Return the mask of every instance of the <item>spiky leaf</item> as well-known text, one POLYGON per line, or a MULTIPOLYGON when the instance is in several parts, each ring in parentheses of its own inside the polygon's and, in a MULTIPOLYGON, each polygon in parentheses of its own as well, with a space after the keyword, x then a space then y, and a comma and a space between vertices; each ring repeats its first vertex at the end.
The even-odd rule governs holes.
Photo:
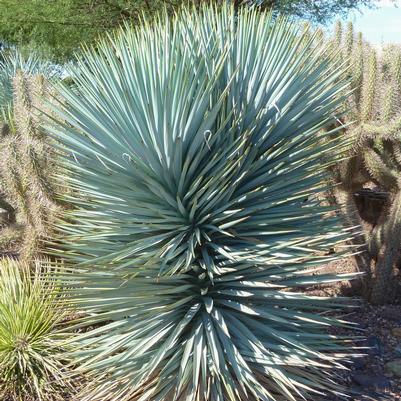
POLYGON ((66 174, 59 178, 74 191, 66 200, 76 206, 59 226, 68 241, 61 256, 79 265, 64 280, 78 287, 71 299, 88 313, 77 325, 96 327, 79 337, 76 355, 82 369, 94 372, 95 380, 82 399, 89 400, 215 401, 232 400, 291 400, 326 390, 339 390, 329 379, 344 351, 340 339, 327 334, 326 327, 346 324, 324 314, 346 304, 342 301, 300 294, 296 288, 348 278, 328 275, 312 275, 313 267, 340 257, 328 251, 351 235, 315 196, 325 189, 326 167, 341 157, 345 147, 333 133, 325 134, 321 129, 333 121, 347 84, 339 79, 343 74, 342 66, 332 64, 325 49, 316 49, 314 36, 308 42, 297 25, 285 20, 273 21, 270 14, 224 7, 184 13, 138 30, 127 28, 84 54, 73 71, 77 88, 60 88, 65 103, 60 105, 58 126, 49 127, 69 152, 65 162, 66 174))

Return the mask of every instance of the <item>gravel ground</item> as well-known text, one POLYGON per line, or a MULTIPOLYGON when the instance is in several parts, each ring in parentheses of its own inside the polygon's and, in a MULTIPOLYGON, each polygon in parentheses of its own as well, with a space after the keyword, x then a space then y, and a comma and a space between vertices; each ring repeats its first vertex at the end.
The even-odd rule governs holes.
MULTIPOLYGON (((376 306, 363 302, 361 306, 341 318, 358 324, 361 330, 360 334, 366 338, 363 342, 354 343, 357 346, 368 347, 368 350, 361 351, 367 355, 358 359, 350 366, 348 371, 339 372, 340 381, 348 389, 349 393, 355 393, 359 394, 347 399, 351 401, 401 401, 401 286, 399 291, 400 297, 394 305, 376 306)), ((331 296, 342 295, 353 296, 356 288, 347 283, 313 288, 309 291, 316 295, 331 296)), ((342 273, 356 271, 352 259, 347 259, 333 265, 325 267, 326 273, 336 271, 342 273)), ((353 330, 343 330, 335 330, 334 334, 347 334, 354 336, 359 334, 353 330)), ((322 401, 343 401, 344 398, 333 398, 325 397, 322 401)))
POLYGON ((347 319, 360 325, 367 340, 362 343, 355 345, 360 345, 370 347, 366 356, 359 359, 350 367, 350 371, 343 376, 343 381, 346 387, 361 394, 360 396, 356 396, 350 399, 357 401, 374 400, 374 401, 391 400, 401 400, 401 305, 374 306, 366 304, 361 309, 348 315, 347 319), (397 373, 392 372, 389 366, 394 365, 399 366, 397 373))

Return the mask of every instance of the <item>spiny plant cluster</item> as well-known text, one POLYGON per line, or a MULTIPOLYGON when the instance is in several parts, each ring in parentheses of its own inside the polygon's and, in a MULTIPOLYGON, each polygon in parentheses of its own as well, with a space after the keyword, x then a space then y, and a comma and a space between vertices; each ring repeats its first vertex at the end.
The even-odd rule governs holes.
POLYGON ((66 333, 61 330, 64 320, 67 316, 65 307, 60 296, 60 288, 51 276, 50 264, 42 263, 37 263, 33 265, 11 259, 3 258, 0 263, 0 399, 10 401, 46 401, 65 400, 64 396, 67 392, 73 394, 72 383, 66 367, 68 362, 69 348, 65 345, 66 333))
POLYGON ((50 77, 48 66, 33 56, 25 60, 17 51, 3 56, 0 66, 0 206, 3 212, 0 230, 0 246, 2 255, 0 261, 0 399, 7 401, 46 401, 65 400, 65 396, 74 392, 66 366, 70 360, 65 342, 67 336, 62 330, 67 313, 60 291, 60 285, 53 277, 54 272, 47 261, 35 259, 42 248, 42 241, 48 239, 52 230, 51 225, 59 208, 55 200, 54 185, 50 176, 55 169, 53 156, 55 149, 41 129, 45 97, 49 95, 48 84, 43 73, 50 77), (8 259, 4 254, 13 254, 14 259, 8 259))
POLYGON ((323 128, 333 123, 349 86, 340 63, 333 63, 325 48, 316 48, 314 35, 309 40, 298 25, 263 12, 225 7, 183 12, 173 19, 163 18, 151 26, 145 21, 141 29, 127 28, 85 52, 71 69, 75 82, 74 89, 60 85, 59 123, 48 130, 63 143, 65 154, 60 180, 71 188, 68 200, 73 206, 58 225, 65 244, 59 254, 72 265, 63 278, 72 303, 87 313, 70 330, 87 327, 76 339, 75 359, 83 372, 93 375, 89 387, 80 395, 80 400, 124 401, 238 401, 315 399, 327 392, 339 394, 344 389, 333 382, 337 371, 351 352, 345 338, 327 333, 328 326, 347 326, 347 322, 329 316, 330 312, 350 306, 349 300, 313 296, 300 292, 307 285, 340 281, 348 276, 318 274, 318 266, 343 256, 348 249, 340 246, 353 235, 336 215, 319 201, 318 195, 327 190, 327 169, 343 157, 346 147, 335 131, 324 132, 323 128), (335 254, 328 252, 334 246, 340 250, 335 254))
POLYGON ((334 191, 338 202, 343 204, 343 208, 351 224, 363 224, 359 216, 355 195, 365 187, 373 184, 381 191, 387 192, 389 196, 384 207, 379 208, 373 227, 369 226, 363 238, 359 239, 359 245, 367 244, 367 252, 358 256, 361 267, 371 275, 371 283, 367 289, 368 295, 373 303, 381 303, 389 300, 395 267, 400 267, 401 247, 400 235, 401 231, 401 76, 401 47, 393 45, 386 46, 379 52, 363 40, 361 33, 355 35, 351 22, 347 27, 346 32, 342 33, 342 26, 338 22, 333 41, 336 48, 342 49, 342 55, 350 66, 348 72, 354 91, 347 104, 347 113, 343 123, 352 122, 345 130, 346 136, 353 140, 350 152, 350 158, 340 164, 335 170, 336 181, 340 184, 334 191))
POLYGON ((54 184, 51 177, 55 167, 52 157, 55 152, 41 128, 40 114, 45 108, 43 98, 48 95, 48 83, 43 75, 38 74, 39 69, 38 64, 30 61, 16 63, 14 59, 10 58, 0 68, 0 74, 2 78, 2 114, 0 146, 1 157, 0 166, 0 180, 1 200, 0 205, 5 211, 0 234, 0 245, 3 252, 11 251, 20 255, 21 259, 29 261, 35 257, 40 250, 42 241, 47 239, 51 232, 51 223, 59 207, 56 200, 54 184))

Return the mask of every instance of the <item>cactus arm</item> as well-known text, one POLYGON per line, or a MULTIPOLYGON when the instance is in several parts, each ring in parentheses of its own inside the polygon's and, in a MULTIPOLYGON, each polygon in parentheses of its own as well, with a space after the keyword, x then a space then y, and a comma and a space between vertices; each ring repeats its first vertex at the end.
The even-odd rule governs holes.
POLYGON ((386 88, 383 109, 383 122, 387 123, 391 120, 394 115, 395 111, 395 104, 394 99, 395 95, 394 91, 395 89, 392 83, 389 83, 386 88))
POLYGON ((354 89, 354 95, 353 93, 354 101, 354 107, 351 109, 355 110, 355 115, 359 115, 357 114, 360 113, 361 91, 363 80, 364 56, 363 41, 362 34, 358 33, 356 45, 356 49, 352 52, 351 57, 352 61, 351 66, 352 70, 352 86, 354 89))
POLYGON ((336 49, 338 49, 341 47, 342 41, 343 30, 341 21, 339 20, 337 20, 335 25, 334 34, 334 44, 336 49))
POLYGON ((368 70, 365 78, 363 84, 362 90, 361 113, 361 121, 365 122, 372 119, 374 111, 374 103, 376 91, 377 77, 377 58, 375 50, 371 49, 368 62, 368 70))
POLYGON ((394 146, 394 150, 393 153, 398 169, 401 170, 401 148, 400 144, 397 144, 397 146, 394 146))
POLYGON ((354 44, 354 31, 353 24, 350 20, 347 25, 347 30, 345 36, 345 57, 350 60, 351 58, 352 53, 354 44))
POLYGON ((384 238, 383 242, 384 246, 379 254, 375 272, 375 279, 373 283, 370 300, 375 304, 381 304, 387 301, 389 295, 389 287, 391 284, 391 278, 394 266, 400 257, 401 219, 401 192, 397 192, 391 208, 389 217, 384 226, 384 238))
POLYGON ((363 159, 366 170, 368 171, 372 179, 377 185, 381 185, 390 191, 398 188, 398 180, 397 173, 389 168, 379 154, 372 149, 369 148, 364 150, 363 155, 363 159))

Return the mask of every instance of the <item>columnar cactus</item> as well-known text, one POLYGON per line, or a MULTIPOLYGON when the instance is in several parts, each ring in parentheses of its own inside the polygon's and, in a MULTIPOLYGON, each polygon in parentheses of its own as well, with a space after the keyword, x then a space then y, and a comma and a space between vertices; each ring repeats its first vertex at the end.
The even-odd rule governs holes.
POLYGON ((14 92, 10 118, 8 122, 3 124, 1 143, 2 159, 0 163, 0 169, 1 189, 4 196, 3 202, 12 205, 16 213, 15 222, 9 222, 5 229, 0 231, 0 244, 7 249, 10 240, 15 241, 19 236, 21 245, 18 251, 22 259, 29 261, 34 258, 41 246, 41 242, 49 236, 50 230, 50 223, 58 208, 54 193, 51 175, 53 169, 51 157, 54 152, 49 145, 48 140, 43 134, 41 130, 38 110, 43 109, 43 97, 47 91, 47 83, 42 75, 32 76, 20 70, 15 73, 12 83, 14 92))
POLYGON ((349 159, 339 164, 335 170, 335 174, 338 185, 334 190, 335 196, 346 215, 348 222, 363 225, 358 213, 355 195, 368 184, 373 184, 389 194, 386 204, 382 209, 374 225, 365 232, 364 238, 359 238, 359 245, 365 245, 366 253, 358 256, 358 264, 369 273, 372 279, 371 284, 367 290, 371 301, 375 303, 384 303, 388 298, 394 267, 399 263, 401 247, 400 234, 401 174, 401 48, 396 46, 387 46, 378 57, 377 51, 364 41, 361 34, 354 35, 352 24, 348 24, 346 38, 342 38, 342 25, 337 25, 332 43, 340 44, 344 50, 342 54, 350 64, 349 72, 354 91, 347 105, 349 109, 345 123, 354 121, 354 124, 346 126, 345 131, 352 141, 349 159))

